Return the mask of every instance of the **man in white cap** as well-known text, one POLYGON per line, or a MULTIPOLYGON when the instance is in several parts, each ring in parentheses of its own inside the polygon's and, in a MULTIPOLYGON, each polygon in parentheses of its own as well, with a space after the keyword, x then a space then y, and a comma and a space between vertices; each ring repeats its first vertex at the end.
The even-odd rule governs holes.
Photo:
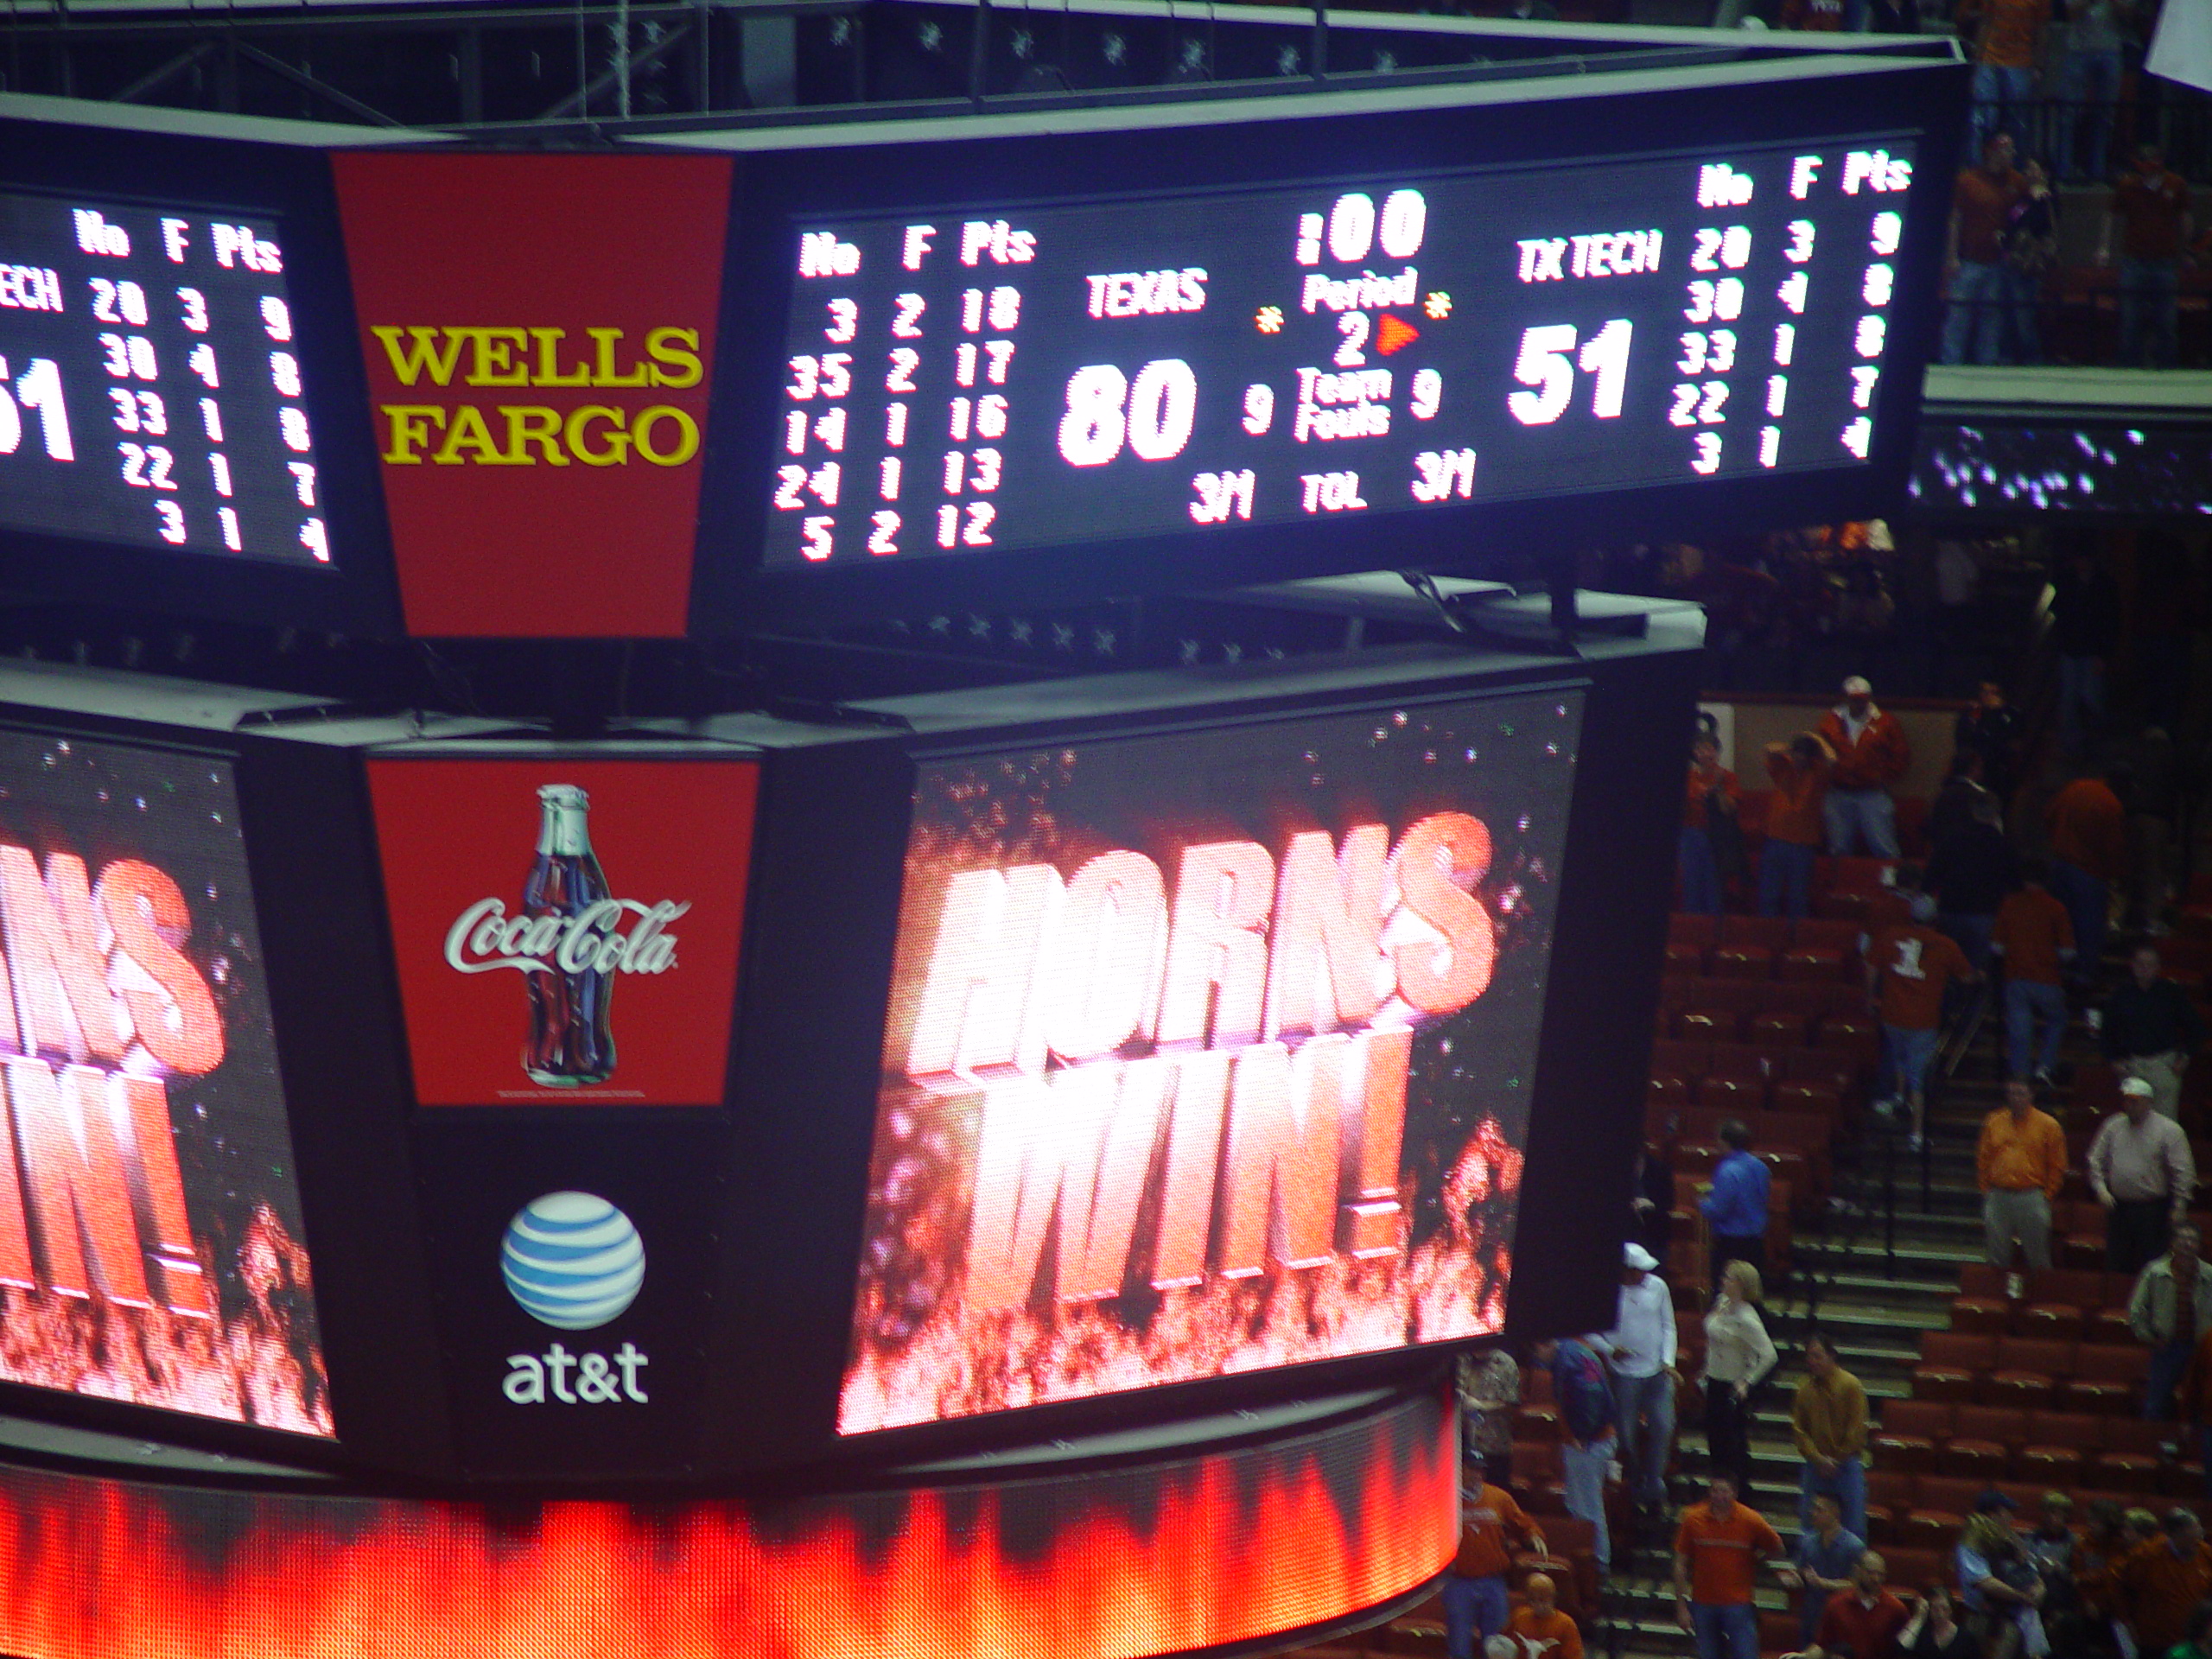
POLYGON ((1648 1510, 1665 1506, 1666 1476, 1675 1432, 1676 1332, 1670 1289, 1656 1274, 1657 1259, 1633 1241, 1624 1246, 1616 1324, 1610 1332, 1588 1338, 1590 1347, 1608 1357, 1611 1368, 1625 1479, 1633 1501, 1648 1510))
POLYGON ((2172 1227, 2185 1218, 2196 1179, 2189 1139, 2177 1121, 2154 1110, 2154 1089, 2143 1078, 2129 1077, 2120 1084, 2121 1110, 2105 1120, 2090 1144, 2086 1160, 2090 1186, 2107 1213, 2107 1270, 2133 1274, 2167 1251, 2172 1227))
POLYGON ((1844 701, 1823 715, 1818 732, 1834 757, 1823 806, 1831 855, 1849 855, 1862 838, 1869 855, 1891 861, 1899 856, 1891 786, 1909 769, 1911 750, 1897 717, 1874 706, 1869 681, 1854 675, 1843 683, 1844 701))

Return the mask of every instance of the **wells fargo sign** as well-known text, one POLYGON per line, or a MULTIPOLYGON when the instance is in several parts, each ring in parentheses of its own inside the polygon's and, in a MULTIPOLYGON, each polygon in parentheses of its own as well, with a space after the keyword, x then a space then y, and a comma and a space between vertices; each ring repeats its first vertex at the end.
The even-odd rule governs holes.
POLYGON ((685 628, 730 175, 727 161, 709 157, 360 155, 338 156, 335 168, 406 624, 413 634, 558 637, 677 635, 685 628))

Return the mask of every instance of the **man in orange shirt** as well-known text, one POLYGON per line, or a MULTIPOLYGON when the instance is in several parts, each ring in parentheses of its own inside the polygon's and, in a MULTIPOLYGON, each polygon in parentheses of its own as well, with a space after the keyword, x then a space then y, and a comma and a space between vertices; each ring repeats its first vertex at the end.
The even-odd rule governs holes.
POLYGON ((2005 1106, 1988 1115, 1981 1132, 1977 1155, 1978 1180, 1983 1196, 1988 1260, 1998 1268, 2010 1268, 2016 1240, 2026 1255, 2031 1268, 2050 1268, 2050 1204, 2063 1187, 2068 1168, 2064 1135, 2056 1118, 2036 1108, 2031 1084, 2016 1077, 2005 1084, 2005 1106))
POLYGON ((1741 793, 1735 774, 1719 765, 1719 746, 1713 733, 1701 729, 1694 740, 1686 788, 1685 813, 1679 844, 1679 862, 1684 912, 1719 916, 1724 908, 1724 842, 1735 855, 1732 861, 1740 868, 1742 841, 1738 817, 1741 793))
MULTIPOLYGON (((1770 1525, 1756 1511, 1738 1502, 1734 1480, 1724 1473, 1711 1478, 1707 1501, 1684 1510, 1675 1538, 1675 1583, 1678 1624, 1694 1637, 1698 1659, 1758 1659, 1759 1643, 1754 1589, 1760 1561, 1783 1555, 1782 1541, 1770 1525)), ((1795 1568, 1777 1565, 1777 1578, 1794 1589, 1801 1580, 1795 1568)))
POLYGON ((2061 979, 2062 965, 2075 957, 2074 928, 2065 908, 2048 890, 2049 868, 2044 860, 2033 857, 2022 862, 2023 886, 2000 904, 1993 931, 1992 949, 2004 962, 2008 1075, 2050 1086, 2067 1018, 2067 1004, 2061 979), (2039 1051, 2035 1041, 2037 1020, 2043 1027, 2039 1051))
POLYGON ((1944 364, 1965 364, 1971 338, 1974 362, 1986 365, 1998 363, 2004 320, 2012 294, 2010 270, 2005 257, 2004 240, 2011 212, 2026 196, 2026 180, 2014 166, 2014 142, 2004 132, 1993 132, 1980 143, 1979 164, 1963 168, 1955 179, 1946 262, 1948 303, 1942 331, 1941 355, 1944 364))
POLYGON ((2118 1568, 2115 1575, 2122 1614, 2132 1630, 2138 1651, 2161 1655, 2184 1638, 2190 1614, 2212 1592, 2212 1548, 2205 1543, 2202 1524, 2191 1511, 2177 1507, 2169 1511, 2163 1522, 2164 1537, 2143 1545, 2118 1568))
POLYGON ((1583 1659, 1583 1642, 1574 1621, 1556 1607, 1556 1586, 1548 1574, 1531 1573, 1522 1586, 1526 1605, 1514 1613, 1505 1632, 1519 1643, 1522 1659, 1583 1659))
POLYGON ((2086 984, 2096 973, 2106 936, 2112 884, 2124 874, 2126 842, 2126 814, 2120 800, 2101 768, 2090 768, 2060 790, 2046 807, 2045 817, 2050 847, 2050 888, 2069 912, 2075 942, 2075 979, 2086 984))
POLYGON ((1921 890, 1920 872, 1908 864, 1897 870, 1897 887, 1910 906, 1910 920, 1883 929, 1872 940, 1866 957, 1870 995, 1883 1028, 1885 1070, 1891 1082, 1887 1100, 1903 1100, 1909 1115, 1912 1146, 1919 1147, 1924 1129, 1925 1079, 1936 1054, 1946 993, 1951 982, 1973 983, 1980 978, 1956 942, 1934 926, 1934 900, 1921 890))
POLYGON ((1900 721, 1872 703, 1870 682, 1854 675, 1843 683, 1844 701, 1823 715, 1817 732, 1834 759, 1823 804, 1830 853, 1840 856, 1850 854, 1862 837, 1870 855, 1893 860, 1899 855, 1891 787, 1910 765, 1910 746, 1900 721))
POLYGON ((1764 752, 1765 765, 1773 785, 1760 861, 1759 913, 1767 917, 1803 918, 1808 912, 1810 882, 1816 856, 1826 837, 1823 806, 1833 756, 1817 733, 1798 733, 1788 744, 1770 743, 1764 752))
POLYGON ((1509 1603, 1506 1575, 1510 1565, 1509 1532, 1541 1554, 1546 1541, 1508 1491, 1478 1480, 1462 1491, 1462 1529, 1459 1550, 1441 1586, 1449 1659, 1473 1659, 1478 1641, 1504 1632, 1508 1622, 1509 1603))
POLYGON ((1973 54, 1975 64, 1972 86, 1974 139, 1978 143, 2006 124, 2020 126, 2035 95, 2035 73, 2043 38, 2052 13, 2051 0, 1961 0, 1955 16, 1962 35, 1980 24, 1973 54))
POLYGON ((2177 271, 2191 235, 2190 191, 2181 176, 2164 167, 2162 150, 2153 143, 2139 146, 2133 168, 2117 179, 2099 250, 2099 264, 2108 264, 2113 228, 2121 231, 2120 365, 2150 366, 2172 367, 2177 353, 2177 271))

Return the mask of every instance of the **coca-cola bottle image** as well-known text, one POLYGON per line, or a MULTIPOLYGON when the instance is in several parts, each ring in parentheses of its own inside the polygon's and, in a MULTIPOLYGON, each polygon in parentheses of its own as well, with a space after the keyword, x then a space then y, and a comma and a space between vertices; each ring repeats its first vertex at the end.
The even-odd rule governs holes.
MULTIPOLYGON (((614 969, 587 957, 583 968, 567 969, 557 947, 537 958, 543 966, 525 973, 531 1007, 531 1032, 522 1063, 528 1076, 538 1085, 571 1088, 601 1083, 612 1074, 617 1060, 609 1014, 614 969)), ((588 823, 588 795, 577 785, 555 784, 538 788, 543 813, 536 857, 524 890, 521 914, 530 918, 559 917, 566 925, 559 931, 564 941, 575 931, 577 917, 612 898, 609 886, 590 843, 588 823)))

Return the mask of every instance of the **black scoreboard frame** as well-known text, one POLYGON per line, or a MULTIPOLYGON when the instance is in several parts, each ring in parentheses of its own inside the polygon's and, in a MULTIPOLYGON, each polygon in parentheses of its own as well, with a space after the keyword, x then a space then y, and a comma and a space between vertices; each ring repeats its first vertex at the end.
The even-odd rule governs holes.
POLYGON ((1209 588, 1380 567, 1475 573, 1498 556, 1631 534, 1694 536, 1876 516, 1901 504, 1911 461, 1922 377, 1940 325, 1936 276, 1961 133, 1968 71, 1953 51, 1912 56, 1833 53, 1659 72, 1643 70, 1227 101, 1190 111, 1121 110, 695 136, 691 146, 735 150, 738 166, 691 610, 694 633, 733 633, 771 618, 809 620, 1209 588), (1179 534, 798 570, 762 565, 763 522, 772 488, 782 401, 739 391, 780 385, 800 222, 911 210, 950 213, 1307 184, 1318 190, 1404 175, 1644 158, 1738 146, 1908 137, 1916 147, 1888 353, 1876 396, 1874 444, 1866 464, 1825 472, 1639 486, 1566 498, 1467 503, 1379 515, 1363 526, 1336 519, 1213 526, 1198 540, 1179 534), (1070 180, 1135 180, 1135 190, 1084 194, 1070 180), (1285 156, 1326 156, 1326 167, 1286 168, 1285 156))
POLYGON ((423 136, 308 124, 68 106, 67 121, 41 121, 22 105, 60 105, 57 99, 0 99, 0 144, 10 157, 0 188, 67 199, 232 213, 279 220, 307 413, 316 438, 317 484, 327 501, 331 568, 184 550, 171 551, 22 530, 0 534, 0 588, 45 599, 374 636, 397 634, 400 616, 371 411, 327 151, 334 148, 423 141, 423 136))
MULTIPOLYGON (((1433 1372, 1456 1344, 1392 1350, 841 1437, 836 1427, 860 1274, 893 947, 918 768, 933 758, 1580 690, 1586 699, 1536 1065, 1506 1335, 1526 1339, 1603 1324, 1628 1211, 1617 1202, 1637 1140, 1674 855, 1672 824, 1700 659, 1696 615, 1649 607, 1649 639, 1592 639, 1583 661, 1430 642, 1329 658, 959 693, 884 704, 915 729, 817 728, 735 715, 688 730, 686 747, 760 761, 761 785, 724 1095, 717 1107, 416 1106, 364 762, 372 756, 490 754, 516 742, 491 721, 291 717, 297 701, 61 668, 0 673, 0 719, 20 729, 192 748, 232 760, 334 1411, 333 1440, 19 1384, 0 1384, 0 1412, 334 1472, 402 1490, 586 1488, 651 1496, 701 1481, 842 1484, 888 1465, 1010 1452, 1065 1435, 1155 1431, 1198 1412, 1234 1410, 1433 1372), (646 1286, 635 1307, 583 1347, 636 1338, 651 1353, 655 1404, 630 1409, 507 1406, 499 1395, 508 1353, 563 1336, 531 1321, 501 1283, 497 1242, 514 1211, 543 1192, 594 1191, 633 1216, 648 1249, 646 1286)), ((586 759, 667 750, 672 729, 596 745, 531 743, 532 753, 586 759)))

